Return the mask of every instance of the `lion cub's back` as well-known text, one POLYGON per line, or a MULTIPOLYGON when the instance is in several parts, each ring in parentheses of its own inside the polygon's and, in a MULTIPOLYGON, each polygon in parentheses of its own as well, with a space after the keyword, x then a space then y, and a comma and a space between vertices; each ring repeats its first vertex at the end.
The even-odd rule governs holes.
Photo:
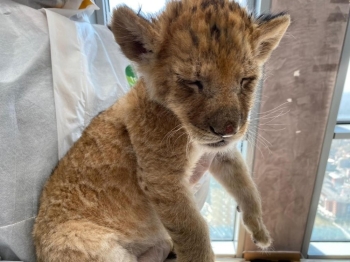
POLYGON ((130 142, 128 132, 119 119, 111 116, 117 113, 110 109, 96 117, 68 153, 59 163, 44 188, 41 198, 41 203, 33 234, 37 245, 49 239, 55 233, 57 228, 69 221, 91 222, 96 225, 108 228, 117 234, 119 238, 143 238, 159 230, 158 222, 153 210, 137 183, 136 172, 137 165, 135 155, 130 142))

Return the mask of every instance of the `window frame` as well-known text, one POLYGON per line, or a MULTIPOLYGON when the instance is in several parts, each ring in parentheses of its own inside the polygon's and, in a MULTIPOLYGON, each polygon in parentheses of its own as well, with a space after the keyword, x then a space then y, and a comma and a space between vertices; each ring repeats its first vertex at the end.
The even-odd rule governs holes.
POLYGON ((108 23, 111 11, 110 9, 109 0, 95 0, 95 4, 101 9, 95 11, 94 13, 96 24, 105 25, 109 24, 108 23))
MULTIPOLYGON (((350 139, 350 122, 338 121, 338 113, 340 106, 350 61, 350 19, 348 19, 346 32, 345 34, 341 56, 336 78, 334 90, 326 128, 321 153, 318 169, 309 211, 306 228, 303 241, 302 250, 302 254, 304 258, 331 258, 335 259, 342 258, 350 258, 350 254, 340 255, 328 255, 325 251, 323 256, 317 256, 309 255, 309 249, 312 244, 311 239, 312 232, 314 225, 323 184, 326 173, 326 167, 333 139, 350 139), (349 132, 343 129, 340 133, 340 124, 348 126, 349 132)), ((345 243, 343 242, 331 242, 334 243, 345 243)), ((325 244, 329 242, 321 242, 325 244)))

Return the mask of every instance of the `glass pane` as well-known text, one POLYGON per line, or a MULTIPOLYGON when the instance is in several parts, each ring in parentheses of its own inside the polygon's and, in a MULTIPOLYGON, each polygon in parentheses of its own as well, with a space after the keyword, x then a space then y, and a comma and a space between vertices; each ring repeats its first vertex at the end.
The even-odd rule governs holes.
MULTIPOLYGON (((153 14, 159 11, 165 6, 166 0, 151 0, 153 1, 145 0, 127 0, 129 1, 123 0, 109 0, 110 6, 110 10, 111 10, 118 5, 122 4, 126 4, 129 7, 136 11, 140 10, 140 8, 142 12, 146 14, 153 14)), ((239 0, 235 2, 237 2, 242 6, 246 6, 247 0, 239 0)))
POLYGON ((330 152, 321 194, 314 226, 312 234, 311 241, 325 241, 329 242, 334 241, 350 241, 350 140, 333 140, 330 152))
POLYGON ((340 105, 340 108, 338 114, 338 121, 345 122, 349 122, 350 124, 350 66, 349 64, 344 89, 340 105))
POLYGON ((123 0, 109 0, 110 6, 110 10, 111 10, 118 5, 122 4, 126 4, 129 7, 136 11, 140 10, 140 8, 143 13, 149 14, 148 13, 152 14, 157 12, 159 11, 165 6, 166 0, 151 0, 153 1, 145 0, 127 0, 129 1, 123 0))
POLYGON ((208 223, 210 231, 210 235, 212 240, 216 240, 223 241, 227 240, 232 241, 234 237, 234 223, 236 211, 236 204, 233 198, 223 189, 221 185, 212 178, 211 178, 210 182, 209 193, 206 201, 203 207, 201 212, 204 217, 208 223))

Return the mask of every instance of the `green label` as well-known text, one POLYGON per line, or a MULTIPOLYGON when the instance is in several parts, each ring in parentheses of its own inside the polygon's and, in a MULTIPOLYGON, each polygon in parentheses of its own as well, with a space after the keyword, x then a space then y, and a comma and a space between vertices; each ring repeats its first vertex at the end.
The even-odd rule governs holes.
POLYGON ((126 78, 128 83, 130 87, 132 87, 136 84, 137 80, 137 78, 136 74, 133 69, 131 65, 128 65, 125 70, 126 78))

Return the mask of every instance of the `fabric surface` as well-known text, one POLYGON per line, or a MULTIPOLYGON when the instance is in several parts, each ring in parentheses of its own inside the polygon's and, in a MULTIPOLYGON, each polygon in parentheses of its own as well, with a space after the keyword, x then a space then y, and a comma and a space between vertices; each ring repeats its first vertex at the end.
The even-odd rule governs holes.
POLYGON ((40 11, 6 0, 2 0, 0 4, 0 102, 0 237, 0 255, 1 259, 34 261, 34 253, 31 236, 31 230, 38 208, 38 200, 43 184, 58 161, 56 122, 50 54, 50 46, 46 18, 40 11))
POLYGON ((50 10, 46 10, 49 28, 49 34, 51 42, 51 51, 53 83, 55 98, 58 134, 59 146, 59 158, 63 157, 72 144, 80 137, 82 132, 89 123, 93 117, 114 103, 117 99, 125 94, 130 89, 126 77, 125 70, 130 65, 130 61, 124 57, 119 47, 115 42, 112 34, 105 26, 95 25, 88 23, 71 21, 70 19, 50 10))
POLYGON ((36 9, 52 7, 52 8, 59 7, 63 7, 68 0, 14 0, 14 1, 19 3, 36 9))
POLYGON ((32 227, 38 210, 38 201, 43 185, 60 158, 79 137, 94 115, 110 106, 115 100, 126 92, 129 87, 124 74, 125 68, 130 62, 122 56, 109 30, 103 26, 91 25, 85 22, 74 22, 49 10, 47 18, 45 13, 11 1, 5 0, 0 5, 0 25, 0 53, 2 54, 0 62, 0 113, 1 119, 0 142, 0 258, 8 260, 35 261, 33 242, 31 236, 32 227), (58 128, 66 132, 58 132, 58 128))

